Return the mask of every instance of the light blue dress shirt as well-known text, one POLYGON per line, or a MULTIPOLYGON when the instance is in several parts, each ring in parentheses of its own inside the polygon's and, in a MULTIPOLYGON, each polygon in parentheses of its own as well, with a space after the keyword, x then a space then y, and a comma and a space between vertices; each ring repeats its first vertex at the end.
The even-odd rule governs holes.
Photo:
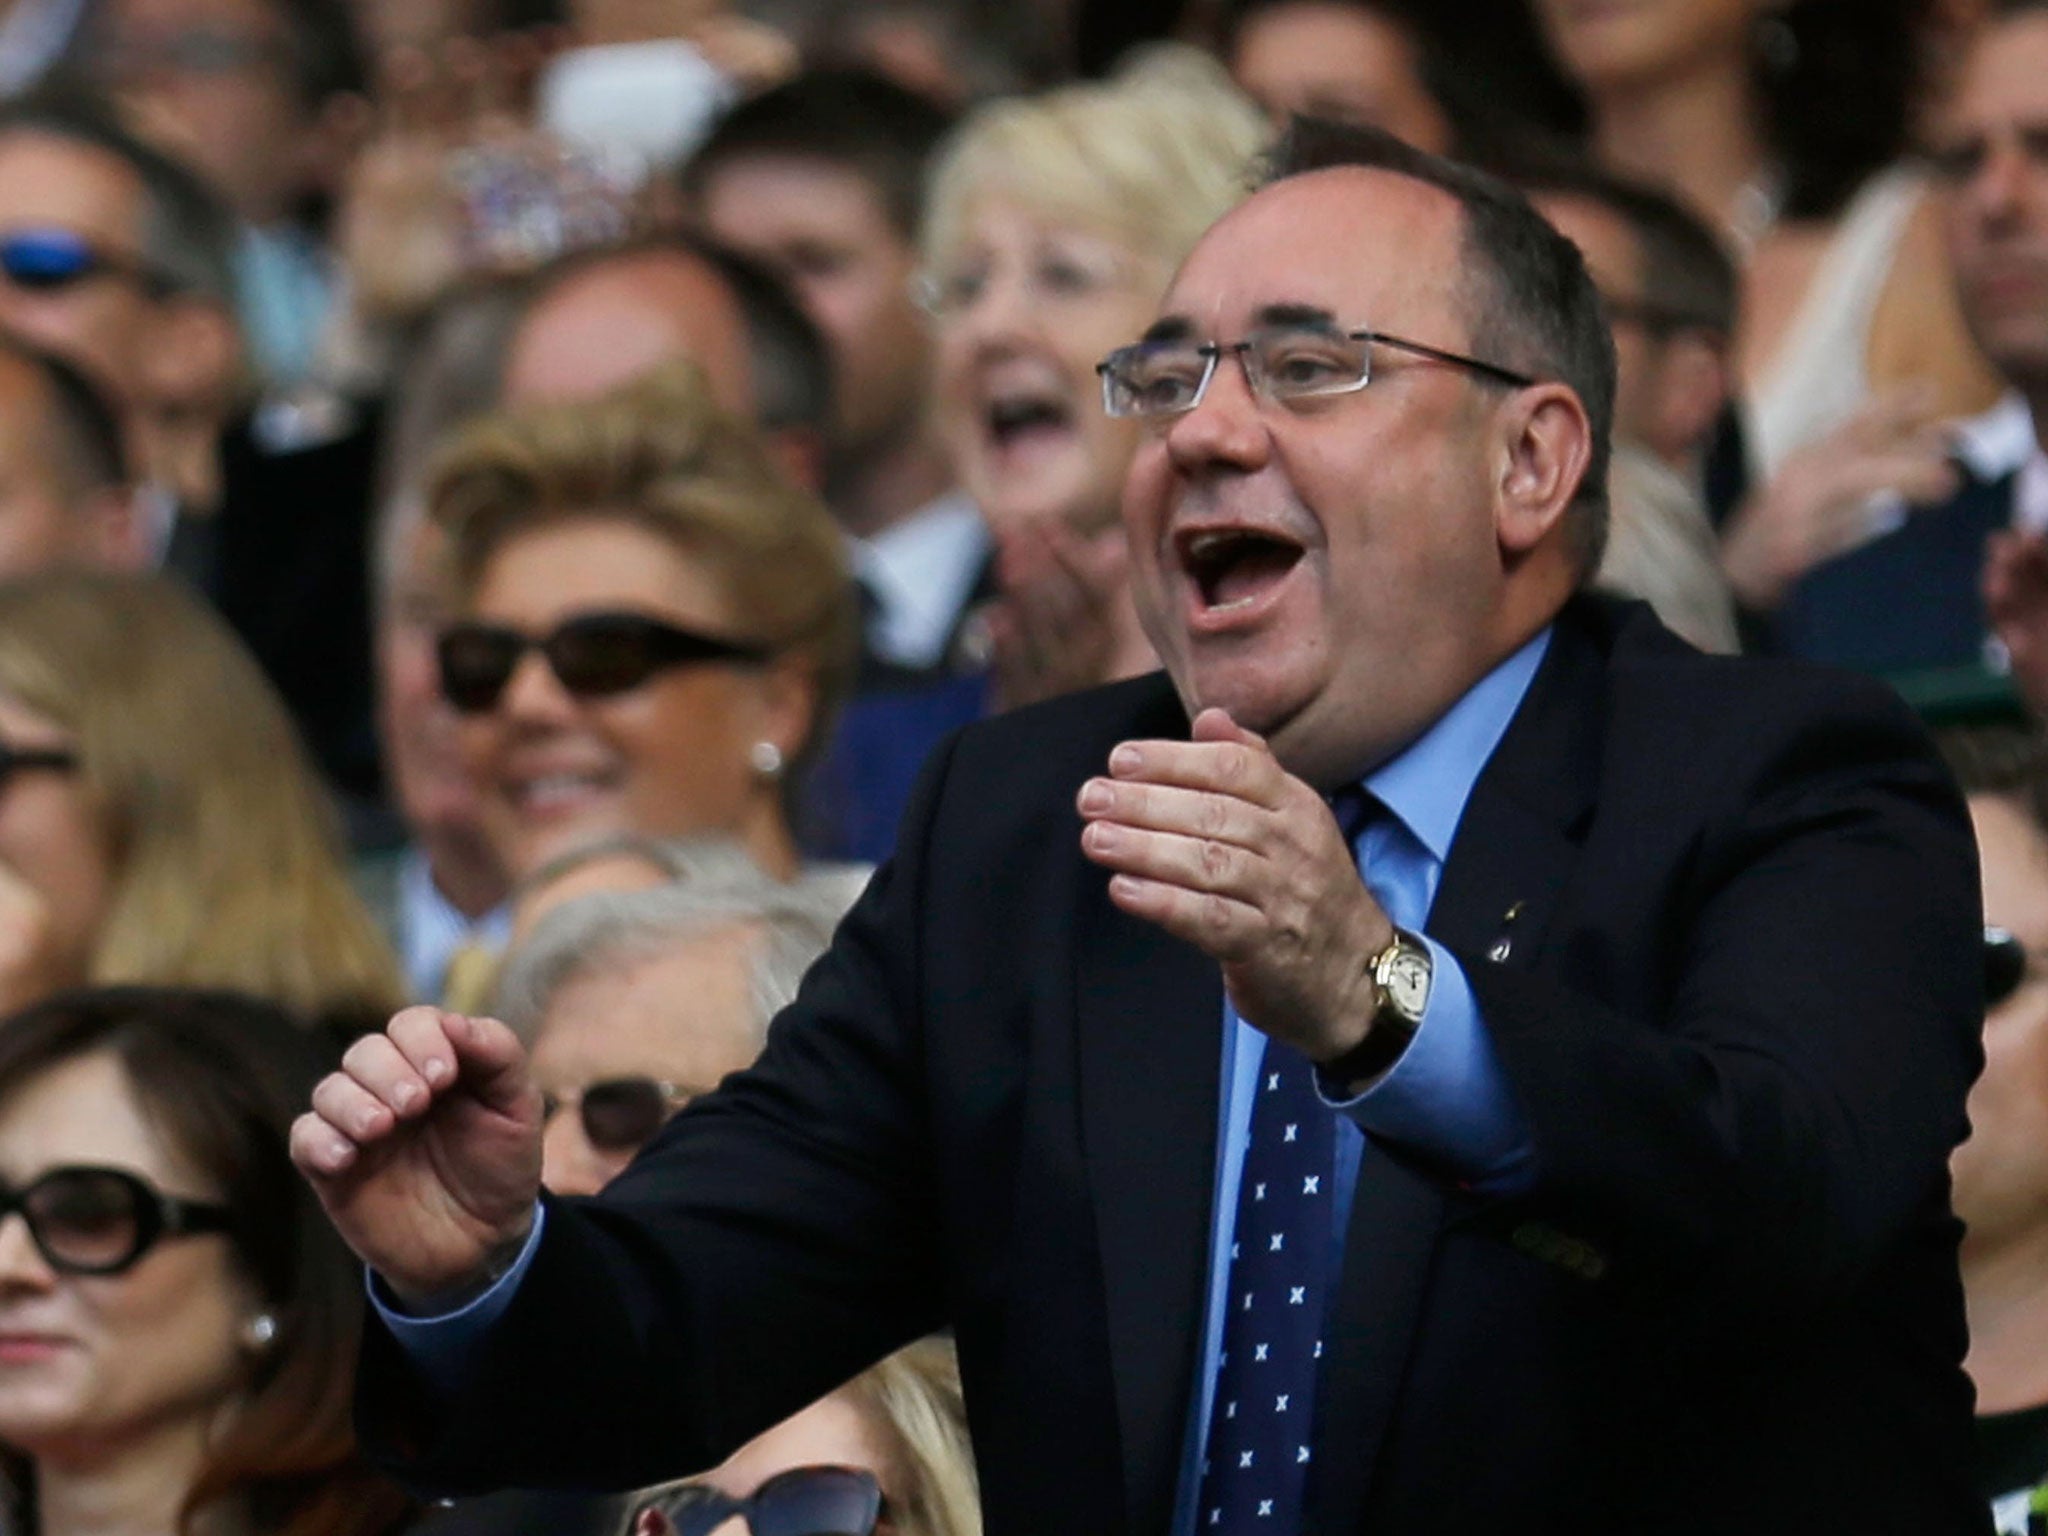
MULTIPOLYGON (((1479 1187, 1510 1187, 1528 1169, 1530 1146, 1461 966, 1423 930, 1451 844, 1477 777, 1499 744, 1549 645, 1547 628, 1473 687, 1425 734, 1361 782, 1385 810, 1361 832, 1355 847, 1363 880, 1397 926, 1422 935, 1433 957, 1432 986, 1421 1026, 1393 1068, 1355 1099, 1325 1101, 1342 1113, 1337 1128, 1331 1274, 1339 1272, 1346 1227, 1367 1132, 1427 1154, 1479 1187)), ((1202 1451, 1206 1443, 1223 1330, 1224 1298, 1251 1112, 1267 1037, 1238 1018, 1226 1002, 1219 1118, 1219 1151, 1212 1211, 1207 1313, 1172 1530, 1179 1536, 1194 1536, 1202 1451)))
MULTIPOLYGON (((1327 1101, 1342 1114, 1338 1127, 1332 1266, 1335 1273, 1367 1131, 1429 1155, 1481 1187, 1509 1187, 1526 1172, 1531 1150, 1461 966, 1423 931, 1449 849, 1474 784, 1508 727, 1549 645, 1547 628, 1477 684, 1420 739, 1364 779, 1363 786, 1390 814, 1374 818, 1357 840, 1363 879, 1396 925, 1424 935, 1434 961, 1431 993, 1421 1026, 1394 1067, 1355 1099, 1327 1101)), ((1185 1444, 1174 1532, 1190 1536, 1222 1332, 1222 1304, 1254 1092, 1266 1038, 1225 1007, 1219 1120, 1219 1148, 1208 1263, 1209 1295, 1198 1381, 1185 1444)), ((431 1380, 451 1385, 459 1380, 471 1350, 508 1306, 537 1249, 546 1216, 541 1208, 524 1249, 495 1285, 457 1311, 428 1319, 394 1311, 373 1281, 370 1298, 394 1336, 431 1380)))

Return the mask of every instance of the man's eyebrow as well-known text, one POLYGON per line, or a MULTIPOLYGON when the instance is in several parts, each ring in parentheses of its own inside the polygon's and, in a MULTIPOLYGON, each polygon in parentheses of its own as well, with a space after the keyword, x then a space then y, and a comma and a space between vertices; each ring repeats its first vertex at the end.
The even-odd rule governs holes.
POLYGON ((1141 337, 1141 344, 1171 344, 1187 341, 1195 335, 1195 326, 1186 316, 1173 315, 1163 317, 1155 322, 1141 337))
POLYGON ((1278 303, 1261 307, 1254 316, 1255 324, 1262 328, 1298 328, 1337 331, 1340 327, 1333 312, 1318 306, 1299 303, 1278 303))

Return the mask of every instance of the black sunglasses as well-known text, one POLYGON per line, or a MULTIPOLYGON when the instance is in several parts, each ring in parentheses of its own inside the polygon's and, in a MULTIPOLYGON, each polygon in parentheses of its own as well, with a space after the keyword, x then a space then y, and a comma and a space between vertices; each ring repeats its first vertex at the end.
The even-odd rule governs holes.
POLYGON ((544 1117, 549 1119, 572 1102, 578 1111, 585 1137, 595 1149, 610 1152, 636 1151, 650 1141, 672 1114, 687 1104, 694 1094, 672 1083, 643 1076, 628 1076, 592 1082, 573 1098, 543 1094, 544 1117))
POLYGON ((176 287, 169 278, 140 262, 99 248, 82 236, 66 229, 24 229, 0 235, 0 272, 11 286, 28 291, 57 291, 100 275, 114 275, 136 282, 153 294, 162 295, 176 287))
POLYGON ((67 1165, 48 1170, 17 1191, 0 1184, 0 1219, 19 1211, 39 1252, 52 1269, 65 1274, 109 1276, 131 1269, 162 1237, 230 1230, 230 1212, 225 1206, 183 1200, 164 1194, 133 1173, 110 1167, 67 1165))
POLYGON ((29 770, 72 771, 78 768, 77 754, 69 749, 53 748, 19 748, 0 740, 0 787, 4 787, 16 773, 29 770))
POLYGON ((887 1507, 876 1477, 865 1470, 833 1466, 810 1466, 791 1469, 768 1479, 747 1499, 735 1499, 701 1484, 686 1485, 649 1505, 635 1521, 636 1536, 705 1536, 737 1515, 743 1519, 752 1536, 872 1536, 887 1507))
POLYGON ((508 627, 469 622, 456 624, 443 631, 436 642, 442 692, 455 709, 467 714, 493 709, 527 649, 539 649, 562 686, 576 697, 605 697, 634 689, 665 668, 703 662, 763 663, 773 654, 768 646, 702 635, 644 615, 624 612, 593 612, 573 616, 539 639, 508 627))

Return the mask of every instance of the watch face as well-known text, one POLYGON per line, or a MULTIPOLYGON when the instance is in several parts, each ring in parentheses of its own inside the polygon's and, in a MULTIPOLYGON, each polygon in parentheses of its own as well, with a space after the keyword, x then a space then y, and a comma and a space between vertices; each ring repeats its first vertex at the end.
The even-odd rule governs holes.
POLYGON ((1413 1019, 1419 1019, 1427 1003, 1432 975, 1431 962, 1427 953, 1403 949, 1391 957, 1385 968, 1382 984, 1388 1001, 1399 1012, 1413 1019))

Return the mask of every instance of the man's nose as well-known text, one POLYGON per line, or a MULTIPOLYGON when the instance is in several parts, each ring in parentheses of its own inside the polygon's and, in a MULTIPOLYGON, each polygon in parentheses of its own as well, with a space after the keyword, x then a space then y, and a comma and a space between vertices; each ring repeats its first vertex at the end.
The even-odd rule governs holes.
POLYGON ((1989 145, 1982 162, 1965 189, 1971 211, 1980 219, 1991 222, 2009 220, 2023 210, 2030 190, 2030 179, 2036 172, 2022 146, 2010 141, 2001 141, 1989 145))
POLYGON ((1186 473, 1219 466, 1250 471, 1262 466, 1270 451, 1270 439, 1264 413, 1264 403, 1253 390, 1239 353, 1228 350, 1218 357, 1198 404, 1172 419, 1166 431, 1166 448, 1176 468, 1186 473))

